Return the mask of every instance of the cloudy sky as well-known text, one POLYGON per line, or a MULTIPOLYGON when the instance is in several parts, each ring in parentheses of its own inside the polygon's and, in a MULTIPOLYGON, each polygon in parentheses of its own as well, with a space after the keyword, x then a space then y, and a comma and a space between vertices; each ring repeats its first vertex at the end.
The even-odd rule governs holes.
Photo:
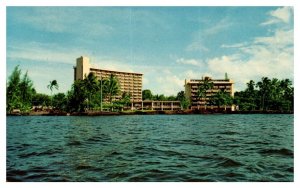
POLYGON ((65 92, 70 89, 73 79, 73 68, 76 58, 83 55, 89 57, 93 67, 99 68, 143 73, 143 89, 150 89, 156 94, 175 95, 184 88, 184 79, 200 78, 207 75, 217 79, 223 79, 226 71, 230 78, 234 80, 236 90, 242 90, 250 79, 257 81, 263 76, 293 79, 293 53, 294 49, 293 34, 294 29, 293 8, 289 7, 7 7, 7 78, 17 64, 25 73, 26 69, 38 92, 50 94, 47 87, 50 80, 56 79, 60 87, 59 92, 65 92))

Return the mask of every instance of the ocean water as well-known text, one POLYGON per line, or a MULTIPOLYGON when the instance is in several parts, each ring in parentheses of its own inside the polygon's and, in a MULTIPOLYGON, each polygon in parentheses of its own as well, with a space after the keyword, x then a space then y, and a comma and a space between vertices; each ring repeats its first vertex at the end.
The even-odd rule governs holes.
POLYGON ((85 117, 49 117, 39 116, 7 117, 7 147, 6 166, 7 181, 24 181, 28 182, 45 181, 84 181, 95 182, 128 181, 149 182, 156 181, 213 182, 217 181, 230 182, 245 181, 249 182, 258 181, 294 181, 293 115, 283 114, 268 115, 257 114, 255 115, 140 115, 85 117))

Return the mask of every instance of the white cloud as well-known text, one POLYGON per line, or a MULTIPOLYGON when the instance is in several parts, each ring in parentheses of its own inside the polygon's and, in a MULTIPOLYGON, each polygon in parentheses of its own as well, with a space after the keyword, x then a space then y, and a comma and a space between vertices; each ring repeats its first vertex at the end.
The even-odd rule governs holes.
POLYGON ((281 7, 283 8, 279 8, 273 11, 271 11, 269 12, 270 18, 261 24, 262 25, 270 25, 278 23, 289 23, 293 14, 293 8, 291 7, 281 7))
POLYGON ((149 83, 149 86, 145 86, 147 85, 146 83, 144 88, 152 89, 150 90, 154 93, 152 94, 163 94, 168 96, 171 95, 176 95, 179 91, 184 90, 184 80, 183 75, 178 75, 174 74, 174 71, 168 69, 168 71, 165 71, 162 76, 161 72, 154 72, 150 75, 145 75, 146 79, 151 78, 151 83, 149 83))
POLYGON ((200 60, 192 59, 188 59, 180 58, 181 59, 178 59, 177 58, 176 63, 186 65, 188 65, 201 66, 199 67, 204 66, 203 62, 200 60))
POLYGON ((243 47, 247 44, 245 43, 238 43, 234 44, 230 44, 232 45, 225 44, 221 45, 221 48, 238 48, 243 47))
POLYGON ((293 30, 278 30, 274 32, 274 35, 266 37, 258 37, 253 40, 253 42, 248 45, 243 47, 239 49, 239 55, 235 54, 213 58, 208 60, 207 63, 210 71, 214 76, 219 75, 223 75, 226 71, 229 75, 229 77, 235 80, 237 84, 237 89, 243 89, 245 83, 249 81, 250 79, 257 80, 264 76, 280 78, 288 78, 293 80, 293 30))
POLYGON ((278 47, 283 48, 285 48, 289 46, 289 45, 293 45, 293 39, 294 41, 293 34, 293 30, 276 30, 274 36, 266 37, 257 37, 254 42, 257 44, 264 44, 269 46, 272 47, 272 46, 278 48, 278 47))

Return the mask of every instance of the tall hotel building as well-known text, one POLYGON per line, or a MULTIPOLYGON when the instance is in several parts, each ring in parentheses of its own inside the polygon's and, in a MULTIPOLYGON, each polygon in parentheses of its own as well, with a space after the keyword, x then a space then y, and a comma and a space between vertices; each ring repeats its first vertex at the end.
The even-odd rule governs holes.
POLYGON ((79 80, 79 79, 83 80, 90 72, 94 73, 97 78, 100 79, 108 78, 111 74, 115 75, 118 79, 120 85, 120 89, 121 91, 120 95, 115 97, 116 100, 120 99, 123 92, 128 92, 131 96, 131 101, 138 102, 142 101, 142 78, 143 74, 139 73, 131 73, 127 72, 115 71, 100 69, 92 68, 89 63, 89 59, 90 58, 81 56, 81 57, 77 58, 76 63, 76 67, 74 67, 74 80, 79 80))
MULTIPOLYGON (((210 77, 205 77, 201 79, 195 79, 185 80, 185 90, 186 96, 189 100, 190 99, 191 104, 190 102, 191 109, 195 109, 204 108, 205 105, 205 100, 206 102, 207 104, 210 97, 211 97, 221 90, 223 90, 228 93, 232 96, 234 95, 233 86, 234 82, 230 79, 213 79, 210 77), (203 98, 199 99, 197 96, 197 94, 199 86, 203 84, 206 79, 213 83, 213 88, 207 91, 206 94, 207 98, 204 100, 203 98)), ((215 109, 218 106, 211 106, 207 105, 207 108, 215 109)), ((234 110, 233 106, 228 106, 227 107, 232 109, 230 110, 234 110)))

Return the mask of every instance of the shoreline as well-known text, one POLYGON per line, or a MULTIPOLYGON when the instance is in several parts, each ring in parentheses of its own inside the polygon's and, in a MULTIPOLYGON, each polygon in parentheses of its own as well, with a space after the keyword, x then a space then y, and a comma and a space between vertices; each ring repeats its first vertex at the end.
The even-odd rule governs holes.
POLYGON ((202 115, 209 115, 230 114, 294 114, 294 112, 271 111, 213 111, 205 110, 207 111, 201 110, 183 110, 175 111, 167 110, 165 111, 131 111, 111 112, 101 111, 79 112, 74 112, 70 113, 58 111, 49 111, 51 112, 46 111, 34 112, 22 113, 16 112, 18 113, 7 113, 6 116, 109 116, 130 115, 193 115, 197 114, 202 115))

